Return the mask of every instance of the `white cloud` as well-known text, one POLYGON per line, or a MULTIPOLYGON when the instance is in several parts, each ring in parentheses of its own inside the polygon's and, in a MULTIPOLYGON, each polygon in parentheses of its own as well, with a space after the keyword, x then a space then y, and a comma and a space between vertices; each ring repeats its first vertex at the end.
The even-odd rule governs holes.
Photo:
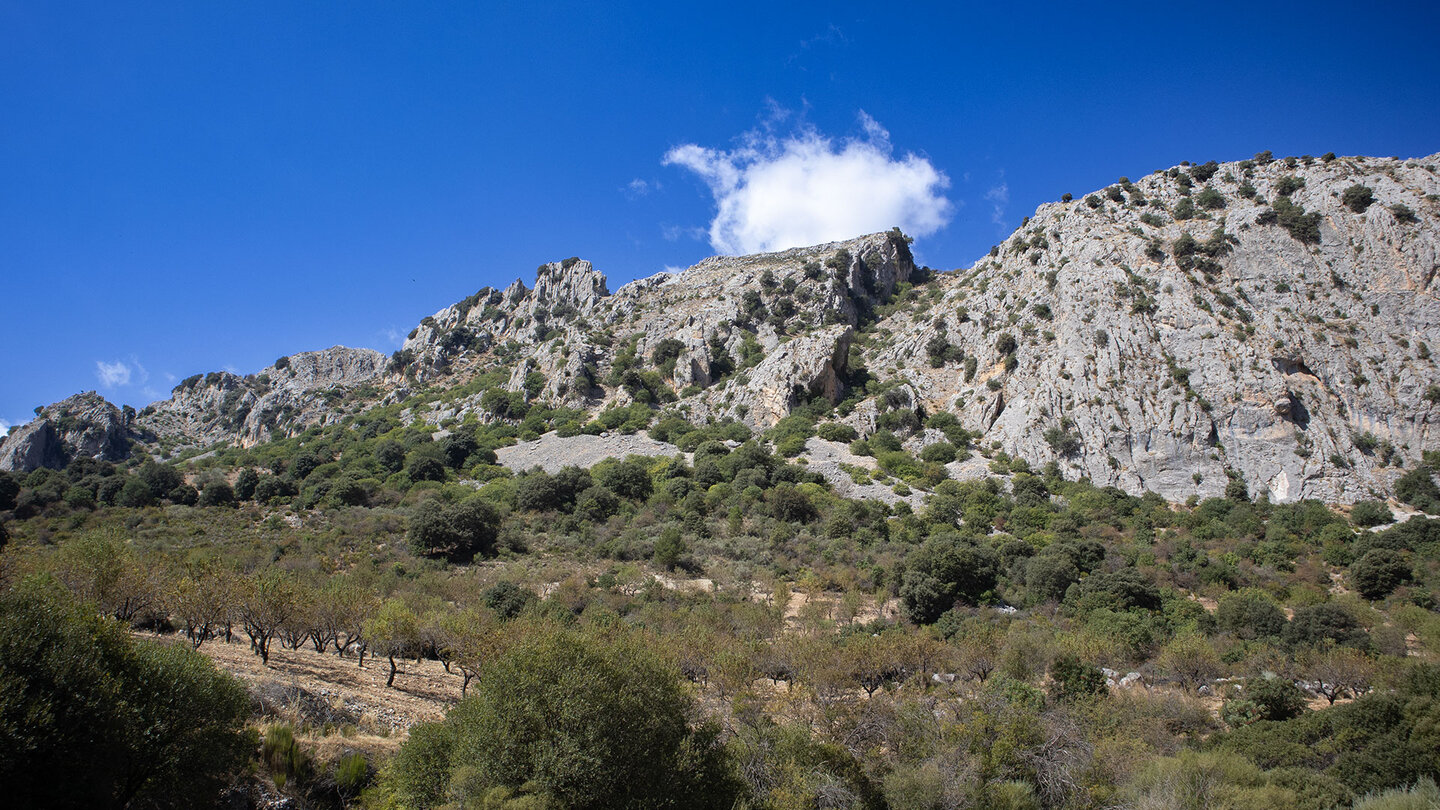
POLYGON ((7 420, 0 418, 0 437, 6 436, 13 425, 7 420))
POLYGON ((129 385, 132 377, 132 368, 123 361, 118 360, 113 363, 107 363, 103 361, 96 361, 96 374, 102 386, 110 388, 129 385))
POLYGON ((737 148, 727 151, 686 144, 669 150, 663 164, 691 169, 705 181, 718 205, 709 230, 710 243, 720 252, 734 254, 770 251, 845 239, 898 226, 912 236, 926 236, 948 224, 954 205, 940 193, 949 186, 949 178, 926 159, 909 152, 896 160, 887 130, 863 111, 859 114, 863 136, 837 142, 808 126, 783 139, 759 130, 745 134, 737 148))
POLYGON ((1008 185, 1004 181, 989 189, 984 196, 986 200, 992 203, 992 222, 998 226, 1005 226, 1004 217, 1009 200, 1008 185))
POLYGON ((659 181, 649 181, 639 178, 634 178, 622 190, 628 199, 636 199, 661 190, 662 186, 659 181))

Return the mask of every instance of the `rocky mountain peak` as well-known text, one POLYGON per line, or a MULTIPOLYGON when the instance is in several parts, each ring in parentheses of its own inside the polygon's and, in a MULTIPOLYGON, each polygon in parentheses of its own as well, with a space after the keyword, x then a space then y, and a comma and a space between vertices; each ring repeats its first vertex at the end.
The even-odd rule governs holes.
POLYGON ((551 307, 570 306, 582 312, 590 310, 609 294, 606 277, 594 269, 589 261, 573 257, 560 262, 551 262, 538 268, 536 284, 533 294, 537 303, 551 307))
POLYGON ((110 461, 121 460, 129 456, 128 429, 135 413, 127 408, 122 411, 93 391, 78 394, 40 409, 36 419, 22 426, 13 428, 0 444, 0 470, 27 471, 42 467, 63 467, 73 458, 81 457, 110 461))

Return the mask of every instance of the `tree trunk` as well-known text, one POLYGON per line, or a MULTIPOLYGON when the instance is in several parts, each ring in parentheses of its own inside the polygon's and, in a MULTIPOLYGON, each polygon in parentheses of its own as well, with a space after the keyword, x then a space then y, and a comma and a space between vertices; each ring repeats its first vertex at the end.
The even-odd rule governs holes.
POLYGON ((386 684, 387 687, 393 688, 393 684, 397 671, 397 666, 393 654, 388 657, 390 669, 386 684))

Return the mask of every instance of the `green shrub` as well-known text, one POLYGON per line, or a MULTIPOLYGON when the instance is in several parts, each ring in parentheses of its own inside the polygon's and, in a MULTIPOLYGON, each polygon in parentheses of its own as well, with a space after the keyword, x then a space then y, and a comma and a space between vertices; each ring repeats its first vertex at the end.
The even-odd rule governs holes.
POLYGON ((1232 633, 1239 638, 1249 640, 1282 636, 1287 620, 1279 606, 1264 592, 1251 589, 1228 594, 1220 599, 1214 618, 1219 627, 1232 633))
POLYGON ((1256 221, 1261 224, 1277 223, 1287 230, 1291 237, 1303 243, 1319 243, 1321 239, 1319 227, 1321 216, 1318 212, 1307 214, 1302 207, 1291 202, 1288 197, 1280 197, 1275 200, 1272 211, 1263 213, 1256 221))
POLYGON ((1368 187, 1358 184, 1353 184, 1345 189, 1342 193, 1340 201, 1354 213, 1362 213, 1374 203, 1373 190, 1368 187))
POLYGON ((1072 434, 1066 426, 1053 426, 1044 432, 1043 436, 1046 442, 1057 455, 1064 457, 1076 455, 1084 448, 1079 437, 1072 434))
POLYGON ((1244 693, 1246 699, 1255 703, 1260 712, 1260 719, 1275 721, 1289 720, 1300 715, 1306 710, 1307 702, 1304 692, 1291 681, 1280 677, 1260 677, 1247 680, 1244 693))
POLYGON ((931 539, 908 557, 900 591, 903 611, 910 620, 922 624, 932 623, 958 603, 975 603, 995 587, 999 560, 998 555, 989 548, 973 545, 957 537, 947 535, 931 539))
POLYGON ((1357 527, 1368 528, 1388 524, 1394 522, 1394 515, 1385 503, 1373 500, 1359 501, 1351 509, 1351 520, 1357 527))
POLYGON ((1213 188, 1207 188, 1195 197, 1195 203, 1202 208, 1213 210, 1221 209, 1225 207, 1225 200, 1222 194, 1217 190, 1213 188))
POLYGON ((1282 197, 1287 197, 1291 195, 1305 187, 1305 180, 1296 177, 1292 175, 1286 175, 1281 177, 1276 181, 1275 188, 1276 194, 1282 197))
POLYGON ((1203 182, 1208 182, 1218 171, 1219 165, 1216 161, 1212 160, 1203 164, 1195 165, 1190 168, 1190 174, 1196 181, 1203 182))
POLYGON ((1398 478, 1395 485, 1395 495, 1397 499, 1425 512, 1433 514, 1440 513, 1440 487, 1437 487, 1433 479, 1432 470, 1427 466, 1422 465, 1398 478))
POLYGON ((0 746, 0 778, 6 805, 17 807, 214 807, 223 788, 238 775, 258 742, 243 726, 250 712, 250 697, 242 685, 187 645, 133 639, 119 622, 97 617, 91 607, 78 605, 51 580, 25 582, 0 593, 0 746))
POLYGON ((1402 203, 1398 203, 1388 207, 1398 223, 1403 224, 1413 224, 1419 221, 1414 211, 1408 206, 1402 203))
POLYGON ((925 446, 919 454, 922 461, 946 464, 956 459, 956 447, 948 442, 938 442, 925 446))
POLYGON ((1051 692, 1055 699, 1063 701, 1074 701, 1106 694, 1106 679, 1099 667, 1082 662, 1076 655, 1061 655, 1051 666, 1050 673, 1052 681, 1051 692))
POLYGON ((797 456, 805 450, 807 439, 806 435, 798 434, 791 434, 786 436, 776 443, 776 453, 781 456, 789 458, 797 456))
POLYGON ((1351 566, 1350 577, 1352 584, 1359 593, 1367 599, 1381 599, 1393 592, 1395 588, 1412 578, 1412 568, 1401 553, 1388 549, 1376 548, 1368 551, 1351 566))
POLYGON ((921 467, 914 457, 902 450, 891 450, 878 453, 876 457, 879 466, 888 473, 897 477, 904 478, 917 477, 921 475, 921 467))
POLYGON ((541 626, 484 668, 470 698, 451 709, 443 724, 418 725, 393 762, 388 781, 405 805, 420 808, 437 807, 447 799, 468 806, 480 806, 499 787, 547 806, 637 808, 666 806, 672 797, 683 796, 688 807, 730 808, 738 791, 712 724, 691 725, 696 710, 673 665, 642 638, 617 626, 602 633, 583 633, 541 626))

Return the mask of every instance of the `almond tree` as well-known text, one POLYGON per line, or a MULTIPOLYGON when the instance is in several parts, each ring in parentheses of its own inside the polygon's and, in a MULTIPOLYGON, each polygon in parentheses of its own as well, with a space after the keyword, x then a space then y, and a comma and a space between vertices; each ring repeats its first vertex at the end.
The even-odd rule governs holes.
POLYGON ((268 664, 270 644, 284 624, 289 621, 297 606, 297 594, 293 583, 286 576, 272 570, 247 581, 240 599, 239 610, 242 625, 251 642, 253 652, 262 658, 262 662, 268 664))
POLYGON ((169 586, 166 600, 170 613, 184 625, 184 633, 194 648, 198 648, 206 641, 216 636, 222 625, 228 627, 233 604, 231 583, 214 565, 202 565, 176 578, 169 586))
POLYGON ((971 624, 955 641, 958 652, 959 670, 968 678, 983 684, 999 664, 1001 656, 1001 633, 998 627, 992 624, 971 624))
POLYGON ((460 671, 462 678, 462 698, 467 694, 469 684, 480 672, 482 667, 499 654, 501 645, 498 619, 493 612, 480 608, 472 608, 463 612, 447 614, 442 621, 442 629, 445 634, 445 642, 455 667, 460 671))
POLYGON ((1175 677, 1187 691, 1194 691, 1223 672, 1223 665, 1212 645, 1200 635, 1187 634, 1178 636, 1163 648, 1156 659, 1157 667, 1175 677))
POLYGON ((1358 697, 1367 689, 1375 674, 1375 665, 1365 654, 1351 647, 1331 644, 1319 651, 1307 656, 1301 663, 1303 673, 1316 684, 1315 690, 1332 705, 1339 699, 1348 695, 1358 697))
POLYGON ((389 599, 381 605, 376 615, 365 623, 364 632, 369 646, 373 648, 376 654, 387 656, 390 668, 385 686, 392 688, 398 669, 396 657, 404 658, 416 654, 420 640, 420 621, 412 609, 399 599, 389 599))
POLYGON ((159 604, 161 590, 155 571, 136 559, 116 531, 83 535, 63 544, 57 557, 56 574, 80 601, 92 604, 98 611, 128 624, 137 615, 159 604))

